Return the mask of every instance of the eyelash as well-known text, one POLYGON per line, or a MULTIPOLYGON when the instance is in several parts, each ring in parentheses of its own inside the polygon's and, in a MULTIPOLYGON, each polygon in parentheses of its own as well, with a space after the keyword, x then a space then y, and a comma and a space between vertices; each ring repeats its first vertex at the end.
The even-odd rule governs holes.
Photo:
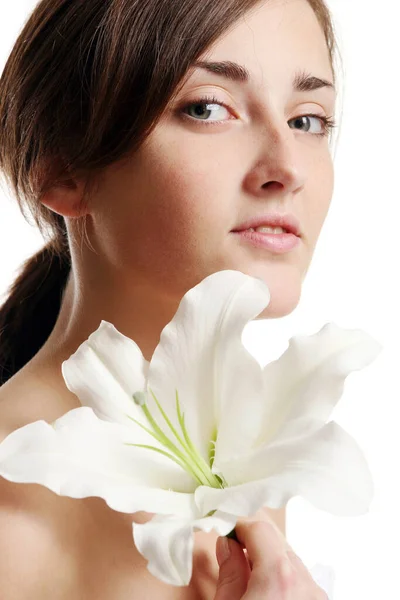
MULTIPOLYGON (((304 116, 318 118, 322 123, 324 132, 315 134, 309 134, 311 135, 324 138, 330 136, 331 131, 338 125, 333 117, 327 117, 312 113, 311 114, 303 115, 290 120, 292 121, 304 116)), ((230 106, 216 98, 215 96, 204 96, 187 104, 181 108, 182 112, 188 108, 197 105, 217 104, 222 106, 229 110, 230 106)), ((221 124, 221 121, 208 121, 198 120, 208 126, 213 126, 221 124)), ((187 115, 185 116, 194 121, 199 121, 187 115)))

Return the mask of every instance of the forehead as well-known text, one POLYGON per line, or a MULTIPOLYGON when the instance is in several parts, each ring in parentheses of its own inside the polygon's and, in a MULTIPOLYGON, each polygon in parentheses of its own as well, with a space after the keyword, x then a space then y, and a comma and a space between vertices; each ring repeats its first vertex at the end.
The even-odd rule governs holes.
POLYGON ((260 82, 265 73, 272 77, 286 77, 298 70, 307 70, 332 79, 332 70, 327 46, 323 30, 312 8, 307 0, 264 0, 243 16, 200 57, 204 59, 216 61, 229 60, 244 64, 260 82))

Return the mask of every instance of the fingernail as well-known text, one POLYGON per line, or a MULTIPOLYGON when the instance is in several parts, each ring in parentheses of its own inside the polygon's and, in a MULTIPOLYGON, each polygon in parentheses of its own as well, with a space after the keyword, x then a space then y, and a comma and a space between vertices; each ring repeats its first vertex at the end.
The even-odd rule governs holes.
POLYGON ((217 560, 220 567, 221 567, 224 562, 229 558, 230 554, 230 549, 229 545, 228 540, 227 538, 223 536, 219 536, 217 540, 216 551, 217 560))

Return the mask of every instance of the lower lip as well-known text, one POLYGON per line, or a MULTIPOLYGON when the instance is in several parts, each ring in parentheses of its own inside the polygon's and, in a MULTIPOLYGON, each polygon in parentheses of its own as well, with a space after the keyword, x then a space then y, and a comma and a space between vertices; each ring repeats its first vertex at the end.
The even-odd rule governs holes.
POLYGON ((264 248, 278 254, 286 253, 297 247, 300 242, 300 237, 290 233, 274 234, 264 233, 246 230, 247 231, 233 232, 256 247, 264 248))

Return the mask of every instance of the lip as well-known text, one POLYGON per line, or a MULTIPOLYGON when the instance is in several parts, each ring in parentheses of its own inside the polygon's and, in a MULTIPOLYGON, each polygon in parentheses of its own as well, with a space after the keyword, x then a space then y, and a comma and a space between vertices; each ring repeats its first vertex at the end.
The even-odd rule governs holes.
POLYGON ((258 248, 263 248, 276 254, 285 254, 295 249, 300 243, 300 237, 297 236, 291 233, 275 234, 270 234, 244 230, 244 231, 231 232, 233 233, 246 243, 249 243, 258 248))
POLYGON ((233 230, 231 231, 235 233, 243 232, 251 228, 255 228, 263 225, 271 227, 280 227, 286 230, 287 234, 291 234, 297 237, 301 237, 300 226, 299 220, 292 214, 266 213, 266 214, 255 217, 246 221, 233 230))

